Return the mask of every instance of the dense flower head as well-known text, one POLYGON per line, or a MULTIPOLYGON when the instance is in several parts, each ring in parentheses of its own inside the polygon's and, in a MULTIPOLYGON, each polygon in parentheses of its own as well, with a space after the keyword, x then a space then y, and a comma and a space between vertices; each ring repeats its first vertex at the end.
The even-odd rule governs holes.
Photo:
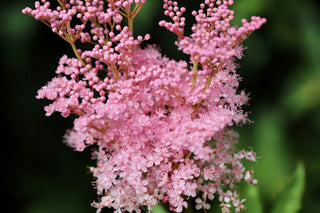
POLYGON ((229 128, 235 124, 242 124, 248 121, 247 114, 242 111, 242 106, 247 103, 248 98, 244 91, 238 91, 240 77, 236 72, 235 58, 241 58, 243 48, 240 43, 267 20, 253 15, 250 22, 243 20, 241 27, 231 27, 230 22, 233 18, 234 12, 228 8, 233 4, 233 0, 204 0, 199 10, 191 12, 195 19, 191 35, 184 35, 185 19, 183 15, 187 9, 179 6, 177 1, 164 0, 164 12, 172 21, 161 20, 159 24, 177 35, 176 45, 184 53, 190 56, 190 61, 176 61, 163 56, 154 44, 141 49, 140 44, 150 38, 149 34, 142 36, 133 37, 133 19, 146 1, 142 0, 86 0, 58 0, 59 5, 54 10, 48 1, 35 2, 35 9, 26 8, 22 11, 43 22, 72 46, 76 57, 62 56, 56 71, 58 75, 38 91, 37 99, 45 98, 54 101, 44 108, 47 116, 59 111, 64 118, 75 113, 74 126, 64 135, 64 142, 79 152, 90 146, 95 147, 92 155, 98 164, 90 169, 95 179, 95 186, 101 199, 93 204, 99 211, 104 207, 112 207, 119 211, 140 212, 145 205, 149 210, 160 201, 166 203, 172 211, 179 212, 188 207, 188 200, 195 197, 195 209, 210 209, 210 202, 216 195, 220 201, 222 210, 227 213, 232 204, 238 213, 244 206, 236 191, 237 183, 243 180, 254 185, 258 182, 252 178, 253 171, 245 169, 242 160, 255 161, 255 152, 237 149, 235 145, 238 141, 238 135, 229 128), (91 44, 91 48, 77 48, 78 43, 91 44))

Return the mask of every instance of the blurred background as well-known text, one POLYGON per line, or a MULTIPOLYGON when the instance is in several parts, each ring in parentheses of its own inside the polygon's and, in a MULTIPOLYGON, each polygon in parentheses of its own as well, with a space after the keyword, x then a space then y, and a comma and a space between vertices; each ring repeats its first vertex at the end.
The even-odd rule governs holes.
MULTIPOLYGON (((257 164, 250 165, 255 171, 255 176, 259 181, 258 186, 241 192, 247 199, 248 212, 320 212, 320 4, 318 0, 301 1, 297 0, 236 0, 233 8, 236 12, 234 24, 239 25, 241 18, 256 15, 265 17, 269 20, 261 29, 251 35, 244 43, 247 48, 244 53, 245 57, 241 60, 239 72, 243 78, 241 87, 251 94, 250 105, 245 107, 254 123, 236 128, 240 135, 240 147, 250 147, 260 156, 257 164)), ((1 51, 0 90, 2 94, 0 105, 1 151, 1 200, 3 208, 9 212, 26 213, 83 213, 96 212, 89 204, 97 198, 91 183, 92 179, 87 167, 95 164, 90 159, 90 149, 81 153, 74 151, 62 143, 62 137, 66 129, 72 127, 72 120, 63 118, 57 113, 47 118, 42 108, 50 102, 35 99, 36 91, 54 77, 59 58, 64 54, 73 55, 72 50, 64 41, 43 24, 20 12, 26 6, 33 7, 33 0, 0 1, 0 45, 1 51)), ((150 42, 159 45, 163 54, 175 59, 187 59, 176 48, 174 44, 175 36, 156 24, 162 19, 162 0, 148 1, 135 20, 135 35, 150 33, 152 38, 150 42)), ((201 1, 179 1, 190 11, 197 9, 201 1)))

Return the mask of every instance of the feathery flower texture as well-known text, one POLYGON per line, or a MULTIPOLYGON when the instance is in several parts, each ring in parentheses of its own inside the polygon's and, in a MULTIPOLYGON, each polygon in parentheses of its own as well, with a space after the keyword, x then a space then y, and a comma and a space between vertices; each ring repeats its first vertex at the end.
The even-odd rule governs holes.
POLYGON ((248 122, 247 114, 242 111, 242 106, 247 103, 248 98, 244 91, 238 91, 240 78, 236 71, 235 58, 241 58, 243 48, 240 43, 267 20, 253 15, 250 21, 242 20, 242 27, 229 26, 235 12, 228 8, 233 4, 233 0, 203 0, 199 9, 191 12, 195 19, 191 35, 184 34, 186 8, 179 6, 177 1, 163 0, 164 13, 169 19, 160 21, 159 25, 177 35, 176 46, 185 54, 190 55, 190 61, 176 61, 163 56, 155 46, 151 45, 141 49, 140 44, 150 39, 150 35, 133 37, 133 20, 147 0, 57 0, 58 4, 53 7, 49 1, 43 0, 35 3, 35 9, 25 8, 23 12, 46 24, 57 34, 70 44, 75 54, 74 58, 62 56, 56 71, 58 75, 38 91, 37 98, 53 100, 51 104, 45 107, 46 116, 59 111, 64 118, 75 113, 74 126, 64 135, 64 141, 76 150, 81 151, 90 146, 93 147, 93 157, 98 164, 90 169, 95 179, 95 186, 100 199, 92 204, 100 212, 103 207, 111 207, 118 211, 140 212, 142 207, 150 209, 160 201, 168 205, 171 211, 181 212, 190 205, 189 200, 194 197, 196 209, 210 209, 209 203, 217 196, 223 212, 229 212, 233 207, 237 213, 244 207, 236 191, 236 184, 243 180, 254 185, 258 182, 252 178, 253 171, 245 169, 242 160, 255 161, 255 153, 251 151, 237 150, 235 146, 238 140, 236 133, 231 130, 231 126, 248 122), (77 48, 83 43, 87 43, 86 48, 77 48))

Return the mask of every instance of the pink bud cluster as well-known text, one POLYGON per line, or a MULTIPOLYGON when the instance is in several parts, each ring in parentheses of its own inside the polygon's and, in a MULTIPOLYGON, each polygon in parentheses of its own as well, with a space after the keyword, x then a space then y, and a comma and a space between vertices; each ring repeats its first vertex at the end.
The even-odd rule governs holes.
POLYGON ((146 0, 86 0, 58 0, 59 6, 52 10, 48 1, 35 2, 35 9, 25 8, 22 12, 30 15, 43 22, 70 44, 75 52, 76 58, 69 58, 65 55, 61 58, 56 73, 59 75, 38 91, 37 98, 53 100, 51 104, 45 107, 46 115, 50 116, 53 112, 60 112, 63 118, 75 113, 74 127, 66 132, 63 140, 77 151, 81 151, 90 146, 94 147, 93 156, 98 164, 90 169, 95 179, 95 185, 100 201, 92 203, 99 213, 103 207, 112 207, 118 211, 140 212, 145 205, 149 210, 160 201, 168 205, 171 211, 181 212, 190 205, 191 198, 195 198, 196 209, 210 209, 209 202, 218 196, 223 212, 229 212, 232 205, 238 213, 244 207, 236 191, 237 183, 243 180, 254 185, 258 182, 251 176, 253 172, 245 168, 242 161, 255 161, 255 152, 236 149, 237 135, 229 128, 235 124, 242 124, 248 121, 247 114, 242 111, 241 106, 247 103, 248 98, 244 91, 237 92, 240 78, 236 72, 235 57, 241 58, 242 50, 241 43, 250 33, 259 28, 266 20, 259 17, 252 17, 251 23, 243 20, 241 28, 229 27, 234 12, 227 7, 232 4, 232 0, 205 0, 200 6, 200 10, 192 12, 196 22, 192 29, 192 35, 184 35, 185 18, 181 15, 187 10, 175 1, 164 0, 165 15, 171 17, 171 22, 160 21, 160 25, 175 33, 178 37, 177 44, 179 49, 190 56, 190 62, 171 60, 161 54, 155 46, 140 47, 141 42, 148 40, 150 35, 133 37, 129 23, 144 4, 146 0), (76 48, 77 39, 83 43, 92 44, 91 48, 76 48), (124 18, 128 18, 128 27, 123 22, 124 18))

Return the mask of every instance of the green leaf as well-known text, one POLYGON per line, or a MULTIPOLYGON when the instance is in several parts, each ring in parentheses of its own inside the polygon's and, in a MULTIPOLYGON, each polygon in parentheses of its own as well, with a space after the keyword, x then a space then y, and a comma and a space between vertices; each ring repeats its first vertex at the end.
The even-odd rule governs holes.
POLYGON ((272 212, 273 213, 294 213, 299 211, 301 207, 302 198, 305 186, 305 168, 303 163, 299 162, 295 171, 295 172, 279 197, 272 212))
POLYGON ((153 208, 151 212, 152 213, 168 213, 168 212, 163 206, 159 204, 160 205, 153 206, 153 208))
POLYGON ((249 185, 247 188, 247 189, 244 196, 241 196, 246 198, 246 200, 244 203, 247 209, 246 213, 263 213, 263 207, 262 202, 261 200, 258 186, 252 187, 254 186, 249 185))
POLYGON ((273 201, 282 190, 285 186, 285 182, 286 178, 290 175, 291 160, 286 145, 288 140, 285 131, 286 121, 284 116, 282 116, 283 113, 279 110, 264 109, 260 112, 260 116, 255 119, 254 133, 255 137, 253 138, 258 142, 254 149, 258 156, 262 156, 261 159, 258 159, 258 164, 252 169, 255 171, 254 176, 259 182, 259 189, 260 189, 264 199, 265 199, 269 202, 273 201))

